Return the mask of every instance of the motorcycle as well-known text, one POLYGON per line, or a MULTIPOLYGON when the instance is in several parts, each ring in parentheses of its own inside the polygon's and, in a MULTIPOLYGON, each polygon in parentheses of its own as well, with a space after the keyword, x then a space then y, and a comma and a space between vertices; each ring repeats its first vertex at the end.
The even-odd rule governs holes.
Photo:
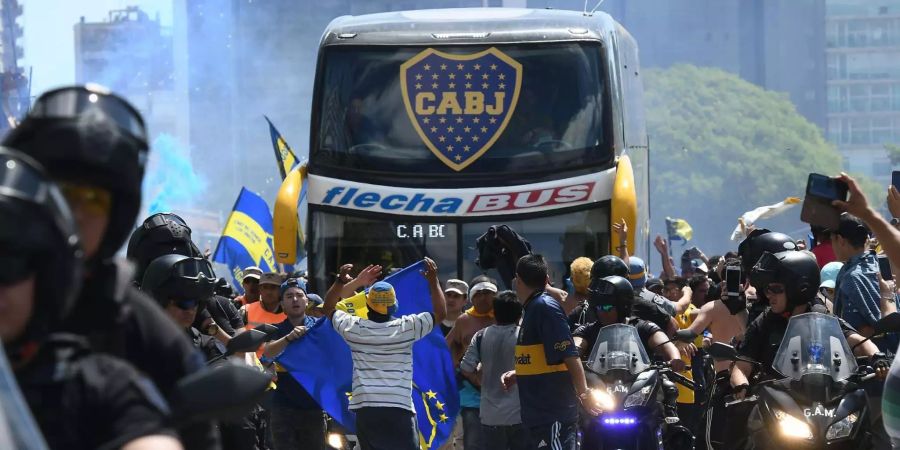
POLYGON ((666 422, 663 403, 665 377, 693 389, 693 383, 664 364, 651 362, 642 344, 637 331, 633 326, 622 324, 604 326, 600 331, 588 359, 584 364, 589 385, 593 396, 604 411, 596 417, 585 415, 582 423, 583 437, 583 448, 591 450, 612 449, 656 450, 684 447, 691 448, 693 438, 685 428, 666 422), (682 439, 681 443, 672 442, 672 436, 682 439), (678 433, 669 433, 671 427, 678 427, 678 433))
MULTIPOLYGON (((762 367, 760 363, 738 355, 733 347, 720 343, 712 344, 709 352, 717 359, 747 362, 761 368, 760 372, 768 372, 773 379, 757 382, 747 398, 730 402, 729 406, 745 403, 753 404, 747 427, 749 440, 746 446, 753 449, 810 448, 847 449, 872 448, 877 429, 870 424, 878 418, 871 410, 864 384, 875 377, 874 368, 858 364, 836 318, 822 313, 807 313, 791 317, 771 368, 762 367)), ((891 314, 876 324, 876 333, 900 329, 900 315, 891 314)))

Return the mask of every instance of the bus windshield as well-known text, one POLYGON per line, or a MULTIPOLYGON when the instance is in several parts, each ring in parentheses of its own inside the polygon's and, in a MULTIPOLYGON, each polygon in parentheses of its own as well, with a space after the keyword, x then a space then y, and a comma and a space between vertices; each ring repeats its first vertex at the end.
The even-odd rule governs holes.
MULTIPOLYGON (((331 46, 324 50, 314 109, 312 163, 318 167, 328 167, 347 172, 375 174, 406 174, 432 179, 459 179, 454 167, 435 155, 450 145, 464 146, 472 133, 482 132, 496 139, 482 154, 465 165, 464 175, 491 176, 506 172, 553 172, 611 165, 613 160, 612 118, 603 47, 599 43, 571 42, 514 45, 429 47, 445 55, 456 57, 487 51, 498 51, 521 66, 521 85, 505 126, 489 128, 486 116, 480 120, 468 107, 484 111, 493 97, 488 96, 477 106, 466 104, 466 92, 458 91, 460 108, 417 126, 412 118, 415 89, 429 90, 435 96, 430 105, 440 112, 442 99, 451 84, 458 90, 472 82, 472 89, 502 89, 512 97, 511 86, 498 87, 503 79, 491 79, 490 68, 465 67, 461 59, 458 64, 440 65, 421 86, 402 89, 401 72, 404 64, 422 53, 425 47, 358 46, 331 46), (428 141, 441 150, 430 149, 428 141)), ((446 155, 452 163, 453 152, 469 152, 459 147, 446 155)))
POLYGON ((348 215, 313 209, 311 227, 311 256, 310 267, 314 268, 310 275, 316 289, 325 290, 333 280, 331 275, 341 264, 352 263, 358 269, 370 264, 382 265, 386 274, 416 262, 428 255, 438 263, 440 279, 459 278, 467 280, 484 273, 498 280, 501 278, 496 269, 482 270, 474 262, 478 257, 475 243, 477 238, 487 231, 490 226, 502 223, 510 226, 529 240, 534 252, 544 255, 551 269, 551 281, 560 288, 568 272, 570 263, 579 256, 599 257, 609 246, 609 206, 601 203, 588 209, 544 217, 495 219, 485 218, 463 222, 455 221, 424 221, 414 217, 384 216, 380 217, 348 215))

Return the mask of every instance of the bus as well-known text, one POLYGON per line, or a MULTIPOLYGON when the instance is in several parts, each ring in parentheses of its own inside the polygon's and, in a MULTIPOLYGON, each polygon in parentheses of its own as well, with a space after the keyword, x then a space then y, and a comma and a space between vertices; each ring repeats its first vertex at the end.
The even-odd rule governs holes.
POLYGON ((646 259, 649 247, 648 140, 645 128, 637 44, 629 33, 606 13, 504 8, 474 8, 393 12, 336 18, 329 24, 321 40, 315 76, 308 168, 308 210, 305 229, 309 276, 313 289, 325 290, 341 264, 381 264, 387 273, 429 256, 438 263, 440 278, 469 280, 483 272, 499 280, 496 270, 478 267, 476 239, 494 225, 508 225, 531 243, 534 252, 542 254, 550 264, 554 285, 561 286, 575 257, 586 256, 592 259, 611 253, 618 243, 611 235, 611 223, 624 218, 629 228, 628 251, 646 259))

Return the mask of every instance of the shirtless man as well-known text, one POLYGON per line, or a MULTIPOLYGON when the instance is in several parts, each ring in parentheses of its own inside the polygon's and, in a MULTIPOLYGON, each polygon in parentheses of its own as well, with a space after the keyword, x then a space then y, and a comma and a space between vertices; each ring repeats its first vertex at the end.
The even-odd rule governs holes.
MULTIPOLYGON (((702 335, 704 331, 709 331, 712 336, 704 339, 704 345, 708 345, 712 342, 719 342, 731 345, 737 340, 741 339, 746 329, 747 322, 746 297, 755 296, 755 290, 747 283, 744 290, 744 296, 735 301, 727 299, 727 293, 723 292, 723 298, 719 301, 711 301, 704 304, 696 311, 697 315, 691 324, 686 329, 697 335, 702 335)), ((717 431, 727 429, 722 424, 725 418, 724 403, 723 396, 730 392, 729 375, 730 361, 721 360, 714 363, 716 374, 716 380, 712 394, 711 406, 706 418, 706 433, 707 449, 721 448, 723 440, 717 431)), ((692 356, 696 349, 693 344, 677 341, 676 344, 682 352, 692 356)), ((741 263, 737 260, 731 260, 726 264, 737 266, 741 263)))

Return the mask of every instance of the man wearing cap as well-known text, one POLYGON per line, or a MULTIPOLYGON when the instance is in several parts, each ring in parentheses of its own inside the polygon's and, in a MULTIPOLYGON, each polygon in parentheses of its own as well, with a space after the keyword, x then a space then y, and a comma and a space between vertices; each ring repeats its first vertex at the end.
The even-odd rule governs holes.
POLYGON ((325 311, 337 333, 342 336, 351 349, 353 364, 353 383, 349 409, 356 413, 357 436, 362 450, 419 450, 418 430, 412 399, 412 345, 424 337, 446 316, 446 304, 437 274, 437 265, 429 258, 425 258, 424 276, 428 282, 433 311, 394 317, 398 300, 391 284, 382 281, 374 283, 366 293, 367 319, 335 309, 344 283, 350 282, 351 264, 342 266, 338 277, 326 296, 325 311))
POLYGON ((242 306, 260 301, 260 291, 259 284, 262 273, 261 269, 252 265, 243 270, 243 278, 241 283, 244 290, 244 294, 235 298, 235 302, 242 306))
MULTIPOLYGON (((496 284, 489 278, 485 276, 479 276, 472 280, 472 286, 469 290, 469 296, 472 306, 458 318, 446 338, 456 370, 459 370, 460 363, 472 339, 477 332, 496 323, 493 311, 493 302, 498 290, 496 284)), ((464 448, 469 449, 481 449, 483 441, 482 425, 479 417, 481 400, 479 390, 467 380, 462 380, 460 387, 460 415, 463 421, 463 432, 464 448)))
MULTIPOLYGON (((290 449, 324 449, 326 426, 324 414, 319 405, 293 376, 276 363, 275 367, 278 376, 277 387, 272 396, 272 401, 270 406, 272 439, 275 450, 290 449)), ((287 318, 275 326, 278 328, 277 339, 263 346, 264 361, 268 362, 277 358, 290 343, 303 338, 316 321, 306 313, 309 301, 305 282, 297 279, 289 279, 280 286, 281 307, 287 318)), ((311 365, 317 361, 310 361, 311 365)))
POLYGON ((265 273, 260 276, 259 287, 260 301, 244 305, 241 309, 242 316, 249 329, 262 324, 276 324, 283 321, 287 318, 281 309, 279 291, 284 278, 281 274, 273 272, 265 273))
MULTIPOLYGON (((890 297, 882 298, 878 281, 879 267, 876 256, 866 251, 866 244, 870 233, 868 227, 857 217, 845 213, 841 215, 838 228, 831 233, 832 245, 837 260, 844 263, 838 274, 835 284, 835 297, 833 303, 833 311, 835 315, 845 320, 863 336, 870 337, 874 332, 874 324, 882 315, 882 302, 895 301, 890 297)), ((897 339, 893 336, 873 340, 881 351, 894 351, 897 347, 897 339)))
POLYGON ((445 284, 444 295, 446 300, 447 310, 447 317, 440 323, 442 333, 445 337, 449 334, 457 319, 461 316, 468 297, 469 287, 467 283, 458 279, 449 279, 445 284))
POLYGON ((692 292, 689 287, 682 288, 680 298, 674 302, 661 295, 652 292, 646 289, 647 277, 645 264, 642 259, 633 256, 629 258, 629 279, 634 289, 637 302, 654 305, 670 316, 674 316, 685 312, 691 303, 692 292))

